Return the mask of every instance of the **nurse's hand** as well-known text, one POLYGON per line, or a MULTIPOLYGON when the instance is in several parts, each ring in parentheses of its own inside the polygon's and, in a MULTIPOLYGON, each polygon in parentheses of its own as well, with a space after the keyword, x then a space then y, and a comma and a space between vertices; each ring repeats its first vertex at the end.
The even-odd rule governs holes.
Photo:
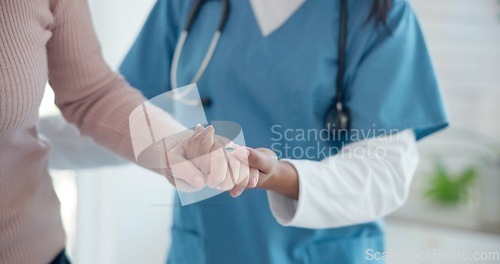
POLYGON ((239 152, 238 157, 242 163, 248 164, 249 167, 259 171, 256 187, 277 192, 293 199, 298 199, 299 191, 299 183, 298 174, 294 167, 290 163, 283 161, 279 161, 277 156, 272 150, 265 148, 256 148, 258 149, 247 148, 245 153, 244 151, 239 152))
POLYGON ((257 187, 259 179, 259 173, 258 169, 250 167, 247 159, 248 157, 248 151, 246 147, 239 146, 232 143, 230 143, 224 146, 232 150, 227 152, 229 162, 230 170, 228 167, 228 171, 233 171, 236 176, 236 181, 230 182, 227 176, 222 188, 219 186, 215 188, 230 191, 230 195, 235 198, 241 195, 245 190, 257 187))

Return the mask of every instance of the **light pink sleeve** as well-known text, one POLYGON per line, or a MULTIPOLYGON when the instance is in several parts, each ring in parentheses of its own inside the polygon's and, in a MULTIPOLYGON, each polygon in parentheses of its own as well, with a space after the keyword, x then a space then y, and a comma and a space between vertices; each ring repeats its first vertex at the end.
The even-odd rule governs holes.
MULTIPOLYGON (((138 91, 129 86, 127 82, 119 75, 111 70, 105 62, 101 53, 101 49, 92 25, 88 4, 86 0, 52 0, 51 7, 54 18, 54 23, 51 30, 53 34, 47 45, 49 78, 49 82, 55 93, 55 103, 60 108, 65 119, 77 125, 82 134, 91 136, 97 143, 116 152, 130 160, 134 160, 129 129, 129 116, 133 109, 140 105, 146 100, 138 91)), ((185 129, 182 125, 176 122, 168 113, 163 120, 163 128, 167 130, 167 134, 172 134, 185 129)))

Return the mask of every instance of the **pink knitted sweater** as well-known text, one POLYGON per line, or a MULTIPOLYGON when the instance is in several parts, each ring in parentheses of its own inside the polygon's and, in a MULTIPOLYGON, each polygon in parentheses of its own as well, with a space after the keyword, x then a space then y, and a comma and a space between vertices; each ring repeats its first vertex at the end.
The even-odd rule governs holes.
POLYGON ((49 263, 65 246, 65 237, 61 223, 59 202, 53 189, 48 172, 47 161, 48 144, 37 137, 37 128, 38 110, 47 80, 54 90, 56 97, 55 102, 67 120, 77 125, 83 134, 92 136, 96 142, 133 160, 129 133, 128 120, 130 112, 144 101, 143 96, 131 87, 118 75, 111 71, 104 61, 90 18, 89 10, 86 0, 0 0, 0 264, 49 263))

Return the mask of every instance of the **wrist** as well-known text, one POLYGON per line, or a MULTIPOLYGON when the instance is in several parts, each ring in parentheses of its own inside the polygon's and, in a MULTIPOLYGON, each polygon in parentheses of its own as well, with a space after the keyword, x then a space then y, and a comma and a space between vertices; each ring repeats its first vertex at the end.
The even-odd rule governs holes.
POLYGON ((285 161, 278 161, 275 171, 269 177, 260 187, 267 190, 274 191, 294 199, 298 199, 298 174, 293 165, 285 161))

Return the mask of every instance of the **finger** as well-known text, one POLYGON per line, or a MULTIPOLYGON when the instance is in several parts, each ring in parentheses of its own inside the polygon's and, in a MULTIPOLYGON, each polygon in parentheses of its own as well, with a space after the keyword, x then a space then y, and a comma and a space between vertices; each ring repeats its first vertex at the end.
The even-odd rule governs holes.
POLYGON ((210 173, 210 154, 206 154, 196 159, 193 163, 197 164, 197 166, 203 174, 204 175, 207 177, 210 173))
MULTIPOLYGON (((274 165, 277 160, 277 158, 275 154, 271 150, 263 149, 255 149, 249 148, 247 147, 248 152, 248 156, 246 160, 247 163, 250 167, 255 168, 262 172, 266 173, 270 172, 274 165)), ((242 161, 243 162, 245 162, 245 159, 240 156, 242 155, 238 155, 238 159, 242 161)))
POLYGON ((244 180, 239 183, 230 191, 230 195, 234 198, 235 198, 241 195, 247 187, 249 182, 249 178, 247 177, 245 177, 244 180))
POLYGON ((204 130, 203 126, 200 124, 198 124, 195 128, 193 135, 193 137, 197 135, 204 130))
POLYGON ((225 180, 216 187, 216 188, 220 190, 227 191, 232 190, 238 182, 239 177, 240 163, 236 158, 235 158, 233 153, 228 153, 228 168, 226 174, 225 180))
POLYGON ((258 170, 254 168, 250 168, 249 181, 248 187, 246 188, 255 188, 257 185, 259 181, 259 174, 260 176, 259 170, 258 170))
POLYGON ((270 149, 266 148, 256 148, 255 150, 257 151, 265 154, 276 159, 277 159, 276 153, 270 149))
POLYGON ((228 164, 222 148, 218 148, 211 152, 210 157, 210 172, 207 178, 207 185, 212 188, 213 188, 221 183, 225 180, 228 167, 228 164))
POLYGON ((248 165, 242 163, 240 166, 239 177, 240 177, 239 182, 235 187, 231 190, 230 195, 235 198, 241 195, 245 189, 246 189, 249 184, 249 173, 250 173, 248 165))
POLYGON ((168 154, 168 158, 173 177, 181 179, 185 181, 192 186, 196 188, 201 188, 204 186, 205 182, 203 175, 199 169, 191 162, 187 160, 181 155, 179 154, 179 150, 180 146, 175 148, 168 154))
POLYGON ((214 131, 213 127, 209 127, 205 129, 203 128, 202 127, 202 131, 195 135, 192 135, 194 136, 185 142, 187 142, 186 146, 193 149, 189 149, 191 150, 189 151, 196 150, 194 154, 198 157, 205 154, 208 154, 213 144, 215 131, 214 131))
MULTIPOLYGON (((187 132, 186 130, 187 136, 182 136, 182 138, 179 138, 183 146, 185 151, 191 151, 189 150, 193 149, 193 142, 196 137, 202 132, 204 128, 199 124, 198 124, 193 131, 189 130, 187 132)), ((176 145, 173 147, 176 147, 177 143, 176 145)))
POLYGON ((198 147, 199 151, 198 156, 199 154, 199 157, 196 162, 198 166, 204 175, 208 176, 210 172, 210 152, 213 147, 214 143, 215 132, 213 128, 214 127, 209 127, 203 131, 202 134, 204 135, 203 138, 198 147))
POLYGON ((195 130, 195 134, 191 137, 183 140, 184 151, 185 157, 189 160, 191 160, 194 165, 206 176, 210 173, 210 159, 209 154, 211 149, 213 145, 215 132, 213 127, 204 128, 198 125, 195 130))
POLYGON ((213 134, 215 133, 214 127, 210 126, 206 128, 202 128, 202 129, 199 133, 194 136, 194 138, 196 138, 195 142, 200 143, 204 139, 206 135, 213 134))
POLYGON ((218 190, 223 191, 228 191, 234 188, 235 184, 233 184, 233 182, 230 169, 229 170, 229 166, 227 170, 226 169, 226 174, 223 182, 219 183, 215 188, 218 190))
POLYGON ((201 189, 204 186, 205 182, 204 178, 200 171, 189 161, 184 161, 186 162, 182 162, 172 165, 171 167, 172 175, 175 181, 177 179, 182 179, 193 187, 197 189, 201 189))
POLYGON ((248 159, 249 153, 250 155, 248 148, 244 146, 235 145, 236 153, 238 159, 242 162, 248 165, 248 159))
POLYGON ((211 150, 214 144, 215 136, 215 131, 213 127, 212 126, 208 126, 202 133, 201 131, 202 139, 200 143, 199 143, 201 155, 209 154, 210 150, 211 150))
MULTIPOLYGON (((245 178, 249 178, 250 173, 250 169, 248 165, 240 162, 239 166, 240 166, 238 178, 238 183, 239 183, 245 180, 245 178)), ((239 162, 236 158, 235 160, 239 162)))
POLYGON ((200 188, 194 187, 182 179, 178 178, 173 178, 174 184, 173 184, 176 189, 183 192, 195 192, 199 190, 200 190, 200 188))
POLYGON ((235 153, 227 153, 227 155, 229 163, 229 168, 228 168, 231 172, 231 177, 233 185, 238 184, 236 183, 240 182, 240 171, 241 163, 236 157, 234 154, 235 153))

